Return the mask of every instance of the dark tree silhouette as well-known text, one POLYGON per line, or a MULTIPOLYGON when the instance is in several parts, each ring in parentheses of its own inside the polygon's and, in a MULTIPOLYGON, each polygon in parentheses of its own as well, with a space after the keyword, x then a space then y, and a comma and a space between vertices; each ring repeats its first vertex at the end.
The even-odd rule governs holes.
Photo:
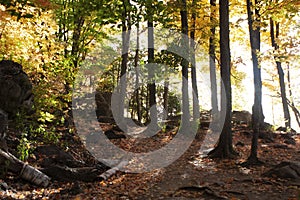
POLYGON ((136 109, 137 117, 139 122, 143 121, 142 120, 141 105, 141 104, 139 92, 139 71, 138 67, 139 55, 139 45, 140 41, 139 36, 139 15, 137 18, 137 26, 136 43, 136 50, 134 59, 135 73, 136 73, 135 80, 135 93, 136 109))
POLYGON ((156 85, 154 82, 154 74, 155 70, 153 65, 150 63, 154 63, 154 43, 153 16, 153 12, 152 1, 149 1, 147 5, 148 25, 148 80, 151 82, 148 84, 149 98, 149 108, 153 107, 150 110, 150 116, 151 122, 153 125, 157 124, 157 117, 156 98, 156 85))
MULTIPOLYGON (((259 63, 257 54, 260 50, 260 28, 257 24, 254 29, 253 23, 255 19, 258 23, 260 19, 259 11, 256 7, 255 14, 252 9, 253 7, 251 0, 247 0, 247 6, 248 22, 250 38, 251 52, 253 63, 254 86, 254 104, 252 108, 252 121, 253 135, 252 140, 251 151, 250 155, 248 159, 243 165, 249 165, 256 164, 260 163, 257 156, 258 142, 258 137, 260 132, 260 128, 263 124, 264 116, 263 118, 262 103, 262 89, 261 74, 261 70, 259 66, 259 63)), ((254 2, 257 3, 257 1, 254 2)))
POLYGON ((121 122, 123 120, 124 116, 124 107, 126 91, 126 75, 128 58, 129 44, 130 36, 131 24, 130 13, 128 10, 128 6, 130 6, 130 0, 123 0, 122 24, 122 55, 120 79, 120 101, 119 105, 118 116, 115 116, 119 118, 117 121, 121 122))
POLYGON ((182 58, 181 64, 182 68, 182 121, 181 121, 183 126, 188 126, 189 122, 190 115, 189 108, 188 86, 188 69, 189 63, 187 59, 189 54, 189 50, 188 31, 188 20, 187 7, 186 0, 182 0, 181 2, 180 11, 181 19, 182 39, 182 43, 181 41, 182 48, 184 51, 185 56, 186 57, 182 58))
POLYGON ((228 0, 221 0, 219 9, 220 17, 220 42, 221 60, 220 58, 221 64, 221 76, 223 83, 221 87, 223 88, 221 91, 221 113, 225 113, 225 120, 224 124, 219 140, 218 144, 215 149, 209 152, 209 157, 214 158, 232 158, 237 154, 233 149, 232 143, 231 116, 232 105, 231 94, 231 82, 230 77, 231 71, 230 62, 229 27, 229 4, 228 0))
POLYGON ((192 27, 190 33, 191 42, 190 40, 191 59, 191 75, 192 83, 193 95, 193 120, 195 121, 200 118, 200 113, 198 97, 197 79, 196 72, 196 67, 195 48, 195 40, 196 22, 196 16, 197 18, 196 8, 197 0, 193 0, 192 3, 192 14, 191 18, 192 22, 192 27))
MULTIPOLYGON (((291 119, 288 107, 287 97, 286 93, 285 82, 284 72, 282 68, 282 63, 279 61, 277 56, 275 54, 274 57, 276 63, 276 67, 278 72, 280 88, 280 92, 283 108, 285 124, 286 127, 289 128, 291 127, 291 119)), ((279 45, 277 44, 276 39, 278 39, 279 35, 279 23, 273 21, 271 17, 270 22, 270 32, 272 47, 273 47, 275 51, 279 49, 279 45), (274 25, 275 23, 275 27, 274 25)))
POLYGON ((211 26, 210 30, 209 47, 209 54, 210 58, 209 59, 210 73, 211 93, 212 114, 213 117, 215 117, 215 114, 218 113, 218 104, 217 91, 216 72, 216 66, 215 62, 216 58, 215 51, 215 34, 216 30, 215 26, 216 20, 215 14, 216 4, 216 0, 210 0, 210 6, 211 10, 210 17, 211 26))

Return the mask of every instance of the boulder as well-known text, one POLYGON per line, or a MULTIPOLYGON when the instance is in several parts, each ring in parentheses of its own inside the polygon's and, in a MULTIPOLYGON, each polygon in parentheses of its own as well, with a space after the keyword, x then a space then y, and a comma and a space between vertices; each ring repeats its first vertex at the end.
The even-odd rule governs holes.
POLYGON ((300 162, 294 161, 284 161, 277 165, 276 166, 265 173, 263 174, 266 176, 274 177, 272 176, 274 176, 279 178, 297 180, 295 181, 300 181, 300 162))
POLYGON ((6 132, 8 124, 7 114, 2 110, 0 108, 0 148, 6 151, 7 151, 7 146, 5 138, 6 136, 6 132))
POLYGON ((232 114, 232 119, 233 123, 238 124, 247 124, 249 126, 251 124, 252 120, 252 114, 250 112, 243 110, 241 111, 233 111, 232 114))
POLYGON ((104 118, 108 117, 112 117, 111 102, 112 93, 110 92, 102 92, 98 90, 97 90, 95 95, 96 107, 96 114, 98 118, 104 117, 104 118))
POLYGON ((22 66, 14 61, 6 60, 2 60, 0 63, 0 108, 7 113, 10 118, 15 115, 22 106, 28 111, 32 109, 33 99, 32 89, 32 85, 26 73, 22 70, 22 66))
POLYGON ((1 108, 0 110, 0 138, 4 138, 4 135, 7 128, 8 122, 7 115, 1 108))

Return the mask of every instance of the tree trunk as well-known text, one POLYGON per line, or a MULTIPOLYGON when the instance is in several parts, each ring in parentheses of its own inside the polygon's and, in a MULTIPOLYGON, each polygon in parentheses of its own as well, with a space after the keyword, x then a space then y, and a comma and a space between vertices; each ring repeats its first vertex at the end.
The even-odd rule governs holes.
POLYGON ((1 160, 9 161, 8 168, 8 170, 14 173, 19 174, 20 177, 25 180, 35 184, 39 186, 47 187, 49 185, 50 179, 47 175, 44 174, 40 171, 25 163, 18 159, 14 156, 8 152, 6 152, 1 149, 0 150, 0 154, 1 160))
MULTIPOLYGON (((278 59, 276 55, 274 55, 274 57, 276 64, 277 72, 278 70, 280 89, 282 102, 284 115, 285 125, 288 128, 292 127, 291 126, 291 122, 290 115, 288 107, 286 92, 285 85, 284 71, 283 71, 281 63, 278 59)), ((277 45, 276 39, 278 39, 279 33, 279 23, 275 23, 276 30, 274 30, 274 23, 272 19, 270 19, 270 31, 272 47, 276 50, 280 49, 279 48, 278 43, 277 45)))
POLYGON ((190 32, 191 42, 190 40, 191 56, 191 74, 192 84, 193 94, 192 92, 193 98, 193 119, 194 121, 199 120, 200 114, 199 104, 198 97, 197 79, 196 72, 196 66, 195 49, 196 51, 195 44, 195 39, 196 21, 196 12, 195 8, 197 3, 197 0, 193 0, 192 5, 192 28, 190 32))
POLYGON ((299 127, 300 127, 300 114, 296 107, 295 106, 294 102, 293 97, 291 86, 290 70, 290 66, 288 62, 287 65, 287 77, 288 85, 289 95, 290 103, 287 98, 287 102, 293 111, 295 116, 295 118, 299 127))
POLYGON ((126 91, 126 87, 127 85, 126 80, 126 76, 128 57, 129 45, 130 35, 131 25, 130 18, 130 14, 127 10, 127 6, 130 5, 130 0, 124 1, 126 0, 123 0, 123 4, 122 23, 122 59, 121 64, 120 83, 120 96, 119 100, 120 100, 118 112, 118 115, 113 117, 117 117, 116 121, 120 123, 122 123, 124 118, 124 110, 126 91))
POLYGON ((215 18, 216 12, 215 14, 216 8, 216 0, 210 0, 210 6, 211 10, 210 17, 211 28, 210 29, 209 48, 209 53, 210 59, 209 57, 210 74, 211 92, 211 96, 212 111, 211 113, 213 118, 217 114, 219 110, 218 107, 217 91, 216 72, 216 66, 215 62, 216 58, 215 51, 215 26, 216 16, 215 18))
POLYGON ((142 118, 141 113, 140 99, 139 92, 139 71, 138 67, 139 55, 139 21, 137 21, 137 26, 136 45, 136 51, 134 60, 135 72, 136 73, 135 80, 135 93, 136 109, 138 120, 138 122, 141 122, 142 118))
POLYGON ((231 94, 231 82, 230 77, 231 73, 230 58, 229 22, 229 4, 228 0, 221 0, 219 9, 220 17, 220 44, 221 60, 220 58, 221 64, 221 78, 223 82, 222 86, 221 95, 221 113, 225 113, 225 119, 224 124, 219 140, 218 144, 215 149, 210 152, 209 156, 213 158, 232 158, 237 154, 233 149, 232 143, 231 116, 232 105, 231 94))
POLYGON ((151 83, 148 83, 149 97, 150 118, 152 126, 156 126, 157 124, 157 117, 156 98, 156 86, 154 78, 155 69, 153 63, 154 65, 154 34, 152 13, 152 1, 151 4, 147 7, 148 11, 148 81, 151 83))
POLYGON ((79 47, 80 44, 81 30, 83 26, 85 20, 78 12, 78 16, 74 19, 74 26, 76 27, 73 32, 72 43, 71 55, 73 60, 74 69, 77 69, 80 56, 79 47))
POLYGON ((264 120, 262 109, 262 93, 261 70, 259 64, 257 54, 260 50, 260 27, 255 27, 254 30, 253 24, 254 20, 259 22, 260 18, 259 14, 259 10, 255 9, 255 15, 252 9, 252 5, 251 0, 247 0, 247 6, 248 22, 250 38, 251 52, 253 63, 254 88, 254 104, 252 108, 252 123, 253 133, 250 156, 245 164, 248 165, 256 164, 259 162, 257 155, 258 143, 258 139, 260 128, 263 124, 263 118, 264 120))
MULTIPOLYGON (((163 98, 163 106, 167 116, 165 117, 167 118, 169 113, 168 110, 168 101, 169 85, 169 77, 166 77, 164 81, 164 85, 163 98)), ((165 69, 167 71, 168 66, 166 66, 165 69)))
POLYGON ((181 3, 181 8, 180 12, 181 16, 181 25, 182 32, 181 45, 183 50, 184 48, 183 57, 181 62, 182 70, 182 117, 181 122, 183 127, 188 127, 190 116, 189 107, 188 86, 188 69, 189 63, 187 59, 188 59, 189 53, 188 30, 188 26, 187 9, 186 0, 182 0, 181 3))

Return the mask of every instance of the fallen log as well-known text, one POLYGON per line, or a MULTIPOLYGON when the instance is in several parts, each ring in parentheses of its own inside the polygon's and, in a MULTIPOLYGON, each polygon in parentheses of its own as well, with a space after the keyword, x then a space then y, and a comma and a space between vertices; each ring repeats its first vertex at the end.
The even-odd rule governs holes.
POLYGON ((98 180, 97 176, 101 173, 101 171, 94 167, 87 167, 71 168, 67 166, 53 165, 51 165, 42 169, 41 170, 41 171, 49 176, 53 179, 59 181, 65 181, 70 182, 77 181, 92 182, 98 180))
POLYGON ((99 176, 100 179, 102 180, 106 180, 113 175, 118 171, 119 171, 125 166, 129 163, 126 159, 125 161, 121 161, 119 164, 112 168, 106 171, 99 176))
POLYGON ((50 179, 49 177, 37 169, 27 164, 20 160, 10 153, 8 152, 6 152, 1 149, 0 150, 0 156, 1 160, 4 159, 4 160, 9 162, 8 167, 7 165, 8 170, 12 172, 17 174, 23 179, 39 186, 47 187, 49 185, 50 179))

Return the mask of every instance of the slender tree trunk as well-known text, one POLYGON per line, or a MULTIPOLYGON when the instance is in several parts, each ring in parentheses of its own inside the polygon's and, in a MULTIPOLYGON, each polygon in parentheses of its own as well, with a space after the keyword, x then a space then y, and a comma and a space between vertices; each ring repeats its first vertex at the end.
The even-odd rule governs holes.
POLYGON ((209 59, 210 73, 211 93, 212 115, 212 117, 215 117, 219 110, 218 107, 217 90, 216 71, 216 66, 215 62, 216 58, 215 51, 215 34, 216 30, 215 26, 216 16, 215 18, 216 12, 216 0, 210 0, 210 6, 211 10, 210 17, 211 28, 210 29, 209 48, 209 54, 210 58, 209 59))
MULTIPOLYGON (((80 58, 79 46, 80 46, 81 29, 82 29, 85 19, 81 16, 77 16, 74 21, 75 28, 73 32, 72 43, 71 56, 72 56, 74 68, 77 69, 79 60, 80 58)), ((79 15, 79 13, 77 14, 79 15)))
POLYGON ((151 65, 154 63, 154 34, 152 13, 153 8, 152 7, 152 3, 150 0, 150 4, 148 6, 148 32, 148 80, 151 82, 148 84, 149 96, 149 100, 150 116, 151 124, 155 125, 153 126, 157 125, 157 117, 156 98, 156 86, 154 78, 155 70, 155 65, 151 65))
POLYGON ((117 118, 117 122, 121 122, 123 120, 124 116, 124 110, 126 91, 126 84, 127 86, 126 80, 126 76, 128 57, 129 45, 130 35, 131 25, 130 18, 130 14, 127 10, 127 6, 130 5, 130 0, 123 0, 123 4, 122 21, 122 59, 121 64, 120 83, 120 97, 119 110, 117 118))
MULTIPOLYGON (((277 57, 275 54, 274 58, 276 62, 276 67, 278 72, 279 78, 280 89, 282 102, 284 115, 285 125, 288 128, 292 127, 291 126, 291 122, 290 115, 288 107, 286 92, 285 85, 284 71, 283 71, 281 62, 277 60, 279 59, 277 57)), ((279 48, 278 43, 277 45, 276 39, 278 39, 279 35, 279 23, 275 23, 275 27, 274 28, 274 23, 272 19, 270 19, 270 30, 272 47, 276 50, 280 49, 279 48), (276 30, 273 29, 277 28, 276 29, 276 30)))
POLYGON ((140 102, 139 89, 139 71, 138 67, 139 55, 139 21, 137 21, 137 26, 136 45, 136 49, 134 61, 135 71, 136 74, 135 79, 135 93, 136 109, 138 120, 140 123, 142 119, 141 114, 140 102))
MULTIPOLYGON (((164 81, 164 85, 163 98, 163 106, 167 116, 165 117, 167 118, 169 113, 168 110, 168 101, 169 85, 169 77, 166 77, 164 81)), ((167 70, 168 66, 166 66, 165 69, 165 70, 167 74, 167 70)))
POLYGON ((182 69, 182 118, 181 122, 184 127, 187 127, 189 123, 190 116, 189 107, 188 86, 188 69, 189 63, 187 59, 188 59, 189 53, 188 30, 188 24, 187 9, 186 0, 181 0, 181 8, 180 12, 181 16, 182 36, 182 42, 181 40, 182 49, 184 49, 184 53, 183 51, 184 56, 182 59, 181 63, 182 69))
MULTIPOLYGON (((260 132, 260 128, 263 124, 262 101, 262 93, 261 70, 259 64, 257 54, 260 50, 260 27, 255 27, 254 30, 253 23, 255 19, 258 23, 260 19, 259 10, 255 9, 255 13, 252 11, 253 7, 251 0, 247 0, 247 7, 248 21, 250 38, 251 52, 253 63, 254 88, 254 104, 252 108, 252 121, 253 135, 252 139, 251 152, 249 158, 245 164, 248 165, 256 164, 259 162, 257 157, 258 143, 258 137, 260 132)), ((254 1, 257 3, 257 0, 254 1)))
POLYGON ((287 65, 287 76, 288 86, 289 94, 290 104, 288 100, 287 101, 287 102, 293 111, 295 116, 295 118, 299 127, 300 127, 300 114, 298 110, 296 108, 294 103, 292 91, 291 86, 290 70, 290 66, 288 62, 287 65))
POLYGON ((231 114, 232 107, 231 92, 231 83, 230 76, 231 72, 230 57, 229 22, 229 4, 228 0, 221 0, 219 9, 220 17, 220 46, 221 60, 220 58, 221 64, 221 78, 223 82, 222 86, 221 95, 221 113, 225 113, 225 120, 224 124, 219 140, 218 144, 215 149, 210 152, 209 156, 213 158, 233 158, 236 154, 234 150, 232 145, 231 114))
POLYGON ((197 3, 197 0, 193 0, 192 5, 192 28, 190 32, 190 36, 191 38, 190 42, 191 56, 191 74, 192 84, 193 94, 192 92, 193 98, 193 119, 194 121, 199 120, 200 114, 199 104, 198 97, 197 79, 196 70, 196 66, 195 49, 196 51, 195 43, 195 39, 196 21, 196 12, 195 8, 197 3))

